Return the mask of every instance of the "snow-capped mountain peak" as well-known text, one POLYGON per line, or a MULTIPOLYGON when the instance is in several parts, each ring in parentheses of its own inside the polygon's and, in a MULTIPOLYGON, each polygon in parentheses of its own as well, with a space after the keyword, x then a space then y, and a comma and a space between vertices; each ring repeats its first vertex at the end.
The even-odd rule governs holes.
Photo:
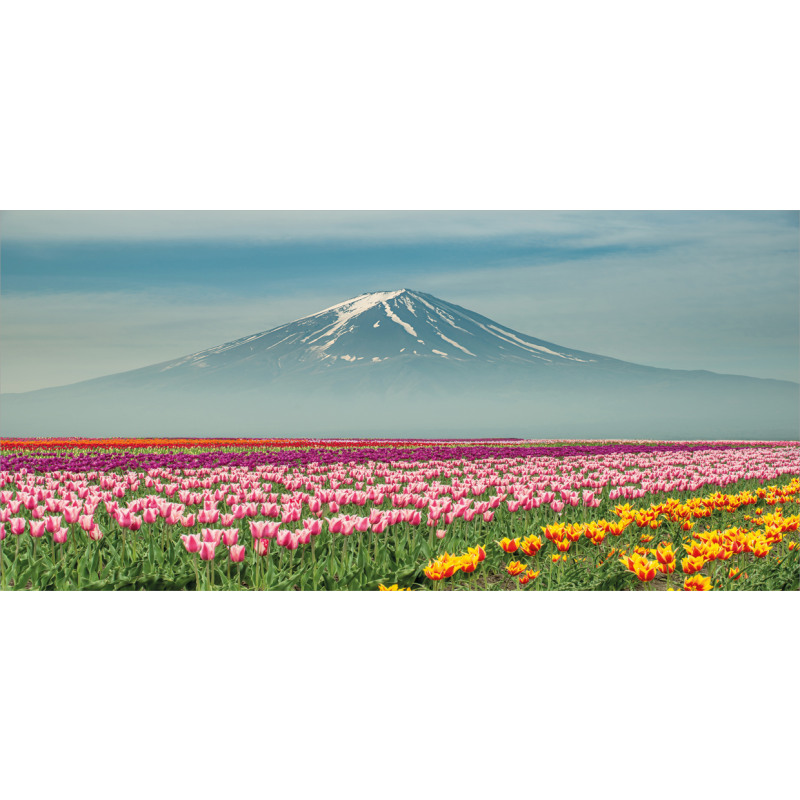
POLYGON ((526 364, 543 366, 561 363, 595 363, 603 357, 562 347, 510 329, 476 313, 425 293, 409 289, 398 289, 363 294, 276 328, 202 351, 162 365, 163 371, 179 368, 219 368, 245 360, 253 367, 270 365, 284 372, 297 368, 344 366, 358 362, 371 363, 417 358, 446 360, 454 362, 526 364))

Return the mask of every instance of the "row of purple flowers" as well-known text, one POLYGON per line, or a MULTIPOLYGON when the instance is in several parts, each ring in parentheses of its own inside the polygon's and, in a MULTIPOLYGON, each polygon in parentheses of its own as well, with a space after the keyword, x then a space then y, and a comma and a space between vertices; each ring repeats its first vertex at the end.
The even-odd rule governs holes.
POLYGON ((145 470, 161 468, 186 469, 225 467, 255 467, 263 465, 306 467, 310 462, 327 465, 371 462, 437 461, 524 458, 534 456, 552 457, 575 456, 610 456, 683 451, 690 452, 739 448, 747 445, 719 442, 698 442, 690 444, 671 444, 621 443, 604 445, 524 446, 485 445, 469 446, 452 446, 446 445, 403 447, 384 447, 332 450, 307 449, 248 451, 167 452, 161 453, 132 452, 67 455, 63 453, 19 454, 0 455, 0 469, 11 472, 26 471, 40 473, 67 470, 72 472, 145 470))

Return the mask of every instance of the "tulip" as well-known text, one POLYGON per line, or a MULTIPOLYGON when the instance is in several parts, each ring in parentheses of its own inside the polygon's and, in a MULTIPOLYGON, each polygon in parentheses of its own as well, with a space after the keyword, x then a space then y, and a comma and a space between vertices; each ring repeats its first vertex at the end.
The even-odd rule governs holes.
POLYGON ((263 538, 261 539, 255 539, 253 543, 256 555, 261 556, 267 556, 269 551, 270 541, 268 538, 263 538))
POLYGON ((514 576, 518 575, 527 569, 526 565, 518 561, 512 561, 507 565, 506 570, 509 575, 514 576))
POLYGON ((53 539, 55 543, 64 543, 67 539, 68 529, 61 526, 58 530, 53 532, 53 539))
POLYGON ((6 538, 7 533, 6 532, 5 527, 5 523, 3 522, 4 523, 0 523, 0 541, 1 541, 6 538))
POLYGON ((199 534, 190 534, 186 535, 181 535, 181 538, 188 553, 192 553, 199 552, 201 548, 201 540, 199 534))
POLYGON ((95 541, 99 541, 103 536, 103 532, 96 523, 87 533, 90 539, 95 541))
POLYGON ((230 548, 237 544, 239 531, 238 528, 229 528, 229 529, 222 531, 222 540, 224 544, 230 548))
POLYGON ((696 574, 685 579, 684 584, 684 591, 706 591, 711 590, 711 578, 696 574))
POLYGON ((521 540, 520 547, 524 554, 531 557, 535 556, 541 548, 543 543, 540 538, 534 535, 531 535, 521 540))
POLYGON ((447 531, 444 529, 437 529, 435 536, 440 540, 446 537, 447 531))
POLYGON ((46 532, 51 533, 55 533, 60 530, 61 524, 61 516, 60 515, 56 516, 50 516, 45 518, 45 528, 46 532))
POLYGON ((516 538, 512 540, 505 537, 503 539, 497 542, 504 551, 505 552, 511 554, 517 551, 519 547, 519 539, 516 538))
POLYGON ((486 558, 486 553, 482 546, 478 545, 477 547, 468 547, 468 554, 474 554, 477 558, 480 563, 486 558))
POLYGON ((685 574, 692 574, 698 572, 706 562, 706 559, 702 556, 689 556, 688 558, 682 559, 682 569, 685 574))
POLYGON ((201 530, 203 543, 212 543, 216 546, 220 543, 223 533, 221 530, 205 528, 201 530))
POLYGON ((26 527, 26 519, 21 517, 17 517, 9 519, 11 533, 18 536, 24 534, 26 527))
POLYGON ((30 533, 32 537, 38 538, 43 536, 45 532, 45 522, 43 521, 36 522, 32 520, 30 522, 30 533))
POLYGON ((230 560, 233 562, 240 562, 244 561, 246 553, 245 552, 245 545, 237 545, 235 544, 231 546, 229 551, 230 555, 230 560))
POLYGON ((93 516, 85 515, 81 515, 78 520, 81 528, 85 531, 88 531, 94 524, 94 520, 93 516))
POLYGON ((656 573, 656 562, 645 560, 644 559, 635 563, 634 572, 639 579, 644 582, 652 581, 655 577, 656 573))
POLYGON ((216 543, 212 541, 213 542, 203 542, 200 547, 200 558, 205 561, 210 561, 214 559, 215 553, 216 543))
POLYGON ((477 555, 470 553, 462 556, 459 563, 460 570, 465 573, 471 573, 475 571, 479 562, 477 555))

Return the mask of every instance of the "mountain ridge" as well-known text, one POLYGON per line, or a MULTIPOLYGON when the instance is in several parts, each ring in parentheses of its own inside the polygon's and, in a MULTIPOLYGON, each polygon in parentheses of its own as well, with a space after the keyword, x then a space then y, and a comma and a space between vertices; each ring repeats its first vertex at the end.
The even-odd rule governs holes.
POLYGON ((279 326, 162 362, 63 386, 3 396, 2 427, 30 435, 38 425, 65 434, 64 426, 95 434, 92 424, 109 429, 118 424, 151 436, 171 419, 202 435, 212 426, 243 433, 279 433, 288 425, 297 434, 394 434, 465 435, 482 431, 487 416, 495 420, 492 432, 567 437, 597 433, 597 437, 650 438, 673 427, 678 439, 707 430, 710 436, 734 438, 751 429, 755 438, 794 432, 799 385, 788 382, 722 374, 704 370, 667 370, 569 348, 521 332, 433 295, 406 288, 365 293, 279 326))

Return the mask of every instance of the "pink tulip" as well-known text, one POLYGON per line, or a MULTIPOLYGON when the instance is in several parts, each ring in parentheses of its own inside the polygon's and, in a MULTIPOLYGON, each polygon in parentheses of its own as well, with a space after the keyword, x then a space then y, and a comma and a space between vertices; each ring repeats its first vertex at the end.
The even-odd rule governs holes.
POLYGON ((237 544, 239 531, 237 528, 230 528, 222 532, 222 540, 224 544, 230 548, 237 544))
POLYGON ((78 520, 81 528, 85 531, 88 531, 94 524, 94 520, 92 516, 88 515, 81 515, 78 520))
POLYGON ((31 516, 35 519, 41 519, 43 516, 45 511, 45 507, 37 505, 31 511, 31 516))
POLYGON ((65 522, 69 524, 73 524, 78 521, 81 512, 80 506, 65 506, 63 510, 65 522))
POLYGON ((25 532, 27 524, 27 520, 21 517, 18 517, 9 519, 11 533, 15 535, 21 535, 25 532))
POLYGON ((444 529, 438 529, 436 532, 436 537, 439 539, 443 539, 446 535, 447 531, 444 529))
POLYGON ((268 539, 275 538, 277 534, 280 527, 280 522, 268 522, 264 529, 264 537, 268 539))
POLYGON ((63 544, 67 539, 68 529, 63 527, 53 533, 53 538, 54 542, 63 544))
POLYGON ((492 511, 487 511, 483 513, 483 518, 485 522, 490 522, 493 520, 493 516, 494 512, 492 511))
POLYGON ((265 535, 265 528, 269 523, 265 521, 252 521, 249 523, 252 536, 256 539, 262 539, 265 535))
POLYGON ((130 517, 129 529, 132 531, 136 531, 140 529, 142 524, 142 518, 138 516, 132 515, 130 517))
POLYGON ((230 560, 233 562, 243 562, 246 554, 244 545, 235 545, 235 544, 231 546, 229 551, 230 555, 230 560))
POLYGON ((284 545, 288 550, 296 550, 302 542, 301 535, 295 532, 291 532, 284 545))
POLYGON ((142 516, 144 523, 150 524, 155 522, 159 515, 157 509, 153 508, 147 508, 143 510, 142 516))
POLYGON ((269 538, 264 538, 260 539, 253 539, 254 547, 255 551, 258 556, 267 556, 269 550, 270 542, 269 538))
POLYGON ((556 513, 560 513, 564 509, 565 505, 563 501, 553 500, 550 504, 551 509, 556 513))
POLYGON ((277 531, 276 539, 276 543, 280 546, 284 547, 288 546, 288 544, 292 536, 292 532, 287 529, 281 529, 277 531))
POLYGON ((50 533, 54 533, 60 530, 61 524, 61 516, 60 515, 56 516, 49 516, 45 518, 45 528, 46 532, 50 533))
POLYGON ((202 531, 202 541, 205 543, 212 543, 216 546, 220 543, 223 533, 221 530, 204 528, 202 531))
POLYGON ((45 532, 45 521, 36 522, 32 520, 30 522, 30 533, 32 537, 38 538, 43 536, 45 532))
POLYGON ((225 527, 229 527, 233 526, 234 518, 233 514, 221 514, 218 521, 221 526, 225 527))
POLYGON ((187 552, 192 553, 199 552, 201 548, 200 534, 188 534, 180 536, 187 551, 187 552))
POLYGON ((184 527, 193 527, 195 524, 195 514, 188 514, 190 515, 180 517, 180 524, 184 527))
POLYGON ((328 520, 328 524, 329 530, 333 533, 337 533, 341 532, 342 528, 342 519, 337 517, 338 518, 332 518, 328 520))
POLYGON ((6 538, 7 533, 6 532, 5 527, 5 523, 0 523, 0 541, 1 541, 6 538))
POLYGON ((328 506, 330 513, 336 513, 339 511, 339 507, 338 503, 334 502, 329 502, 328 506))
POLYGON ((90 539, 97 541, 103 538, 103 532, 96 523, 87 533, 90 539))
POLYGON ((216 542, 202 542, 200 552, 200 557, 202 560, 209 561, 214 560, 215 554, 216 542))
POLYGON ((370 528, 370 523, 368 518, 358 518, 355 524, 355 530, 359 532, 366 532, 370 528))
POLYGON ((10 508, 0 509, 0 522, 6 522, 10 521, 11 517, 11 512, 10 508))

